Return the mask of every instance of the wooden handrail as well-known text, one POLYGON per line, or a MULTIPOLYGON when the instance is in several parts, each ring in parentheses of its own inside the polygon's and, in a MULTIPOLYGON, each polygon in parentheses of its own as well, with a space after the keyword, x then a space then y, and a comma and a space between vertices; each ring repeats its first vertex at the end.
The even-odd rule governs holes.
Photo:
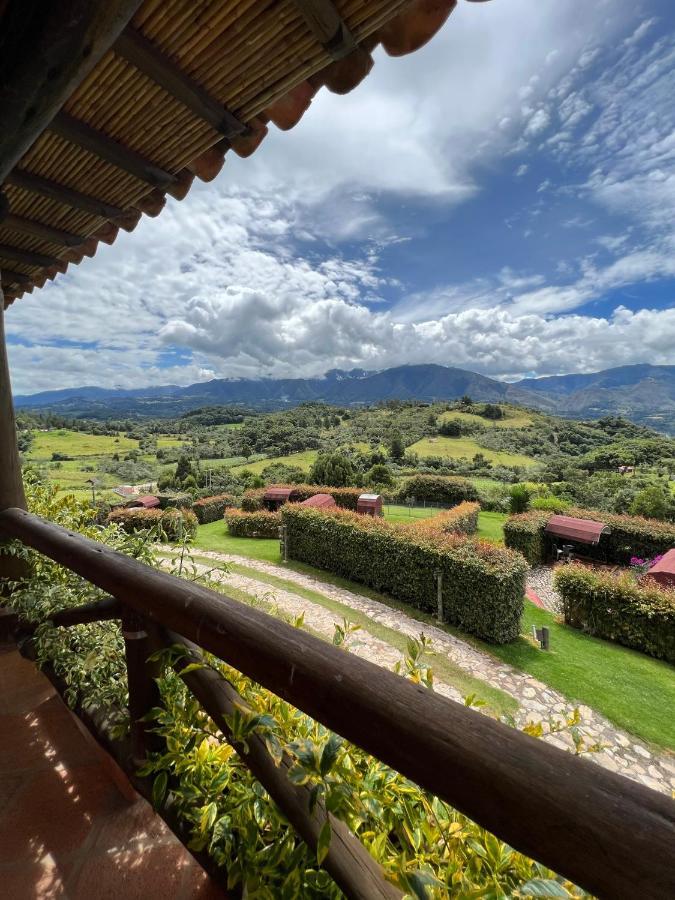
POLYGON ((18 509, 0 511, 0 531, 62 564, 147 617, 196 643, 456 808, 516 848, 601 897, 660 899, 675 895, 675 803, 667 797, 506 726, 263 613, 213 591, 145 565, 96 542, 18 509))

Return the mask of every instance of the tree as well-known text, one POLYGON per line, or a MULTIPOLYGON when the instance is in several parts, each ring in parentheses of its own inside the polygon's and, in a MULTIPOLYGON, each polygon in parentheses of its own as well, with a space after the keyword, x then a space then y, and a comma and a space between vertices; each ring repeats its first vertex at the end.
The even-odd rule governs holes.
POLYGON ((528 509, 530 502, 530 492, 526 485, 522 484, 516 484, 511 487, 510 492, 509 506, 512 514, 524 512, 528 509))
POLYGON ((471 407, 473 404, 472 398, 468 395, 463 395, 459 402, 462 407, 471 407))
POLYGON ((481 412, 481 416, 493 420, 499 420, 505 417, 502 409, 498 404, 486 403, 481 412))
POLYGON ((444 436, 453 437, 460 437, 462 434, 462 427, 459 421, 455 419, 450 419, 442 423, 439 429, 439 433, 444 436))
POLYGON ((354 471, 351 461, 343 453, 336 452, 319 454, 310 471, 310 481, 316 484, 338 487, 349 485, 353 479, 354 471))
POLYGON ((394 460, 400 460, 404 457, 405 450, 400 433, 396 432, 391 436, 389 450, 391 458, 394 460))
POLYGON ((635 497, 631 505, 630 510, 631 514, 657 519, 667 519, 672 513, 672 506, 661 487, 654 485, 639 492, 635 497))
POLYGON ((394 480, 388 466, 381 464, 374 464, 366 474, 366 480, 369 485, 374 486, 390 487, 394 484, 394 480))
POLYGON ((179 458, 176 467, 175 476, 175 480, 178 484, 182 484, 189 476, 194 476, 192 464, 189 458, 186 454, 182 454, 179 458))

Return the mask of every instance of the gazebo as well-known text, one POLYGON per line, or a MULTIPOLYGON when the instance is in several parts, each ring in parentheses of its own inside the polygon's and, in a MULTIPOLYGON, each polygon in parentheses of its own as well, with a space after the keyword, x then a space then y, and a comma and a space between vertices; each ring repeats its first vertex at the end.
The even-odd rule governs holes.
MULTIPOLYGON (((0 304, 0 533, 5 540, 17 540, 72 570, 108 594, 106 601, 55 613, 56 627, 118 619, 125 640, 131 726, 130 747, 104 738, 84 709, 77 712, 142 791, 150 793, 147 782, 135 775, 156 739, 145 717, 158 703, 156 646, 183 645, 190 661, 200 662, 206 650, 500 836, 505 841, 600 896, 670 897, 675 891, 670 855, 675 836, 672 801, 644 787, 537 740, 229 597, 152 567, 28 513, 23 489, 4 336, 3 311, 116 240, 119 230, 133 231, 143 216, 159 216, 168 196, 183 200, 195 178, 210 182, 220 171, 228 153, 251 156, 271 128, 294 128, 322 87, 346 95, 369 74, 376 46, 396 57, 418 49, 444 24, 456 0, 264 0, 5 0, 0 6, 0 270, 4 302, 0 304)), ((236 750, 307 845, 316 851, 327 821, 333 837, 321 864, 349 898, 392 898, 400 896, 370 852, 306 785, 290 782, 286 756, 279 766, 256 734, 236 750)), ((230 683, 200 663, 180 676, 223 735, 228 735, 228 718, 244 703, 230 683)), ((0 555, 0 576, 20 575, 14 556, 0 555)), ((2 615, 4 634, 17 634, 24 625, 13 615, 2 615)), ((122 877, 135 877, 131 866, 122 877)))

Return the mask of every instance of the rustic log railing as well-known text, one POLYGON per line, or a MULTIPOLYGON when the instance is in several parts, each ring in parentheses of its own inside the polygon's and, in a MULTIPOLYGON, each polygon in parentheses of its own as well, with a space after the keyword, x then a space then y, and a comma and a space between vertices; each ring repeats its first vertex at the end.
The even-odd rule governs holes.
MULTIPOLYGON (((675 896, 675 803, 665 796, 501 724, 265 614, 208 589, 147 566, 109 548, 18 509, 0 511, 0 535, 23 542, 93 583, 124 605, 127 624, 132 613, 137 617, 131 628, 124 626, 128 641, 143 640, 159 626, 208 651, 469 816, 514 847, 603 898, 661 898, 675 896)), ((395 897, 371 862, 341 832, 334 848, 332 875, 349 897, 395 897), (358 874, 348 878, 350 866, 341 852, 351 855, 358 874)), ((228 683, 195 670, 183 678, 221 729, 226 727, 221 714, 234 697, 228 683)), ((247 762, 278 803, 286 803, 288 818, 311 845, 316 824, 301 815, 297 794, 282 797, 286 785, 270 783, 267 761, 261 756, 247 762)), ((140 653, 129 668, 130 706, 136 711, 153 699, 146 695, 149 672, 139 669, 140 653)), ((107 605, 100 618, 109 618, 116 609, 107 605)), ((137 733, 137 747, 143 747, 143 735, 137 733)), ((85 612, 91 622, 91 604, 85 612)))

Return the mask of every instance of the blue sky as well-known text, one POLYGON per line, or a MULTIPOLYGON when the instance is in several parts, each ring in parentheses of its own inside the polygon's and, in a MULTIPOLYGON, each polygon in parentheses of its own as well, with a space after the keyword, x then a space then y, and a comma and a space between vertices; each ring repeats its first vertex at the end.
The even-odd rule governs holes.
POLYGON ((216 377, 310 376, 335 368, 378 368, 405 363, 438 362, 508 379, 644 362, 675 364, 675 10, 666 0, 579 2, 575 0, 499 0, 483 4, 461 3, 432 43, 410 57, 390 60, 379 50, 370 78, 346 98, 320 92, 300 124, 288 134, 273 130, 254 157, 242 161, 231 155, 216 182, 196 186, 183 202, 170 201, 160 218, 149 220, 52 284, 13 305, 7 319, 14 384, 18 393, 86 384, 133 386, 191 382, 216 377))

